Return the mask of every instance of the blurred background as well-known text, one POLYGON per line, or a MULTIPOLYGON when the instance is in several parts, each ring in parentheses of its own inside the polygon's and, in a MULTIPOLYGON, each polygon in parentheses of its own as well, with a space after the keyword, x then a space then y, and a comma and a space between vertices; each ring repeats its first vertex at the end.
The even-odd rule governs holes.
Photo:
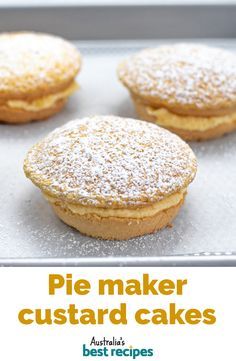
POLYGON ((42 6, 49 5, 47 6, 54 5, 95 5, 120 5, 118 4, 127 5, 133 5, 131 4, 138 5, 136 4, 145 5, 156 5, 160 4, 164 5, 171 4, 222 4, 236 4, 236 0, 145 0, 87 0, 0 0, 0 5, 9 6, 20 5, 24 6, 28 5, 32 6, 33 5, 37 6, 44 5, 42 6))
POLYGON ((236 38, 236 32, 236 0, 0 0, 0 32, 5 31, 33 30, 47 32, 65 37, 72 40, 126 39, 128 35, 130 39, 154 39, 180 38, 184 39, 191 38, 236 38))

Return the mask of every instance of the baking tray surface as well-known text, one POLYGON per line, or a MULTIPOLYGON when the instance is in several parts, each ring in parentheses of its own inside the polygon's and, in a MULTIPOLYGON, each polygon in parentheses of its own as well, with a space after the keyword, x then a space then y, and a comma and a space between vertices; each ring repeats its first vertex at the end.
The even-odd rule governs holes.
MULTIPOLYGON (((105 241, 97 240, 84 236, 64 224, 56 217, 48 204, 43 198, 40 192, 23 174, 22 165, 26 153, 31 146, 53 129, 73 119, 84 116, 96 114, 114 114, 122 116, 136 117, 130 98, 127 92, 117 79, 116 74, 116 68, 119 61, 129 54, 140 49, 158 43, 153 41, 131 42, 116 42, 76 42, 83 55, 83 67, 78 79, 81 88, 78 93, 71 97, 66 108, 58 115, 47 121, 20 126, 11 126, 0 124, 0 259, 15 258, 56 258, 60 259, 97 258, 108 259, 145 257, 143 258, 182 255, 197 254, 204 252, 230 254, 236 250, 236 133, 224 137, 220 139, 202 143, 194 143, 190 144, 197 156, 199 165, 197 177, 190 187, 186 201, 179 215, 174 222, 172 228, 167 228, 155 234, 136 238, 129 241, 105 241)), ((213 43, 227 48, 236 49, 236 41, 219 40, 213 43)))

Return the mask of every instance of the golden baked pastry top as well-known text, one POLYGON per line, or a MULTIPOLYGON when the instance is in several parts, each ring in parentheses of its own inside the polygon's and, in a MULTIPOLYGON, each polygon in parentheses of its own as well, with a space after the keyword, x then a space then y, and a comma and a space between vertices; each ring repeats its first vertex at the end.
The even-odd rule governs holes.
POLYGON ((161 200, 170 195, 185 189, 195 176, 196 168, 196 159, 190 147, 177 136, 153 124, 138 120, 111 116, 93 116, 70 122, 54 131, 32 148, 25 159, 24 168, 25 174, 47 195, 74 204, 107 208, 133 208, 147 205, 161 200))
POLYGON ((42 97, 52 93, 55 93, 67 87, 72 82, 79 70, 81 65, 81 58, 79 53, 73 45, 66 41, 60 38, 45 34, 21 32, 23 33, 4 33, 0 35, 0 102, 7 99, 24 99, 28 100, 42 97))
POLYGON ((219 111, 223 112, 236 107, 236 56, 232 53, 225 50, 198 44, 181 44, 176 44, 161 46, 157 48, 150 49, 146 49, 132 56, 120 64, 118 68, 118 76, 125 86, 134 94, 138 96, 151 105, 158 107, 165 107, 177 112, 182 113, 188 110, 198 112, 204 111, 212 114, 219 111))

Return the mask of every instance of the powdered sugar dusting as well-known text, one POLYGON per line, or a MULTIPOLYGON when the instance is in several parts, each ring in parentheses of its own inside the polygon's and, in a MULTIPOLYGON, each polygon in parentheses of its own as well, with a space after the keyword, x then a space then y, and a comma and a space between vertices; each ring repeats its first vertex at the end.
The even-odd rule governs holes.
POLYGON ((119 70, 119 77, 128 88, 136 94, 145 97, 152 97, 161 102, 178 105, 192 105, 198 108, 203 108, 215 106, 225 106, 232 105, 236 100, 236 56, 232 53, 225 50, 197 44, 176 44, 168 46, 162 46, 152 49, 146 49, 131 57, 120 65, 119 70))
POLYGON ((196 169, 196 162, 195 157, 188 145, 175 135, 153 124, 137 120, 112 116, 95 116, 72 121, 50 133, 46 138, 32 148, 25 161, 25 171, 27 176, 44 191, 58 198, 84 205, 90 205, 100 207, 121 207, 142 205, 160 200, 167 196, 184 188, 191 182, 194 177, 196 169))
POLYGON ((0 35, 0 97, 5 95, 13 97, 26 95, 27 97, 31 97, 30 91, 34 92, 49 90, 53 87, 58 86, 73 79, 78 71, 80 66, 80 55, 74 46, 60 38, 43 34, 31 33, 26 33, 7 33, 0 35))

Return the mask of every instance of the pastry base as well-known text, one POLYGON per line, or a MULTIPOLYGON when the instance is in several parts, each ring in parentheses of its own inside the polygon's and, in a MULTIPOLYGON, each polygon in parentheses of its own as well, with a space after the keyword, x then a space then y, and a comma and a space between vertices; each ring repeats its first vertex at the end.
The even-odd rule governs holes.
POLYGON ((108 240, 126 240, 135 237, 153 233, 169 225, 178 213, 180 208, 184 201, 184 197, 178 204, 159 212, 153 216, 139 219, 127 218, 106 217, 102 218, 92 214, 80 216, 82 215, 75 214, 66 208, 63 208, 57 204, 52 204, 53 209, 59 218, 65 223, 81 232, 83 234, 97 238, 108 240))
MULTIPOLYGON (((218 138, 222 136, 235 130, 236 130, 236 122, 234 121, 235 122, 222 124, 210 129, 204 131, 190 130, 183 129, 171 127, 166 126, 165 128, 178 135, 183 139, 189 141, 201 141, 205 140, 218 138)), ((141 117, 141 119, 149 121, 158 124, 158 122, 155 116, 148 113, 146 107, 148 106, 143 104, 140 101, 133 98, 133 100, 137 114, 141 117)), ((163 128, 163 125, 159 125, 162 126, 163 128)))
POLYGON ((15 124, 20 124, 29 122, 33 121, 37 121, 44 120, 52 116, 60 111, 64 106, 66 104, 67 98, 66 99, 62 99, 56 102, 56 104, 49 108, 44 109, 39 111, 28 111, 15 108, 11 108, 3 105, 0 105, 0 122, 15 124))

